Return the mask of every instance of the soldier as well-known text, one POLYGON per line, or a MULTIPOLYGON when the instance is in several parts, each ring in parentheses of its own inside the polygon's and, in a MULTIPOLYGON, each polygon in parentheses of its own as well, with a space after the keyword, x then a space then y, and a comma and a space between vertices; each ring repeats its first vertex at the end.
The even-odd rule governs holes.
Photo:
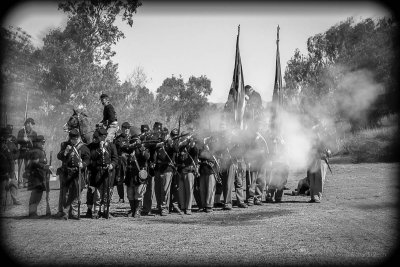
POLYGON ((219 183, 221 179, 219 175, 220 169, 219 164, 216 158, 213 154, 214 147, 217 140, 215 137, 211 137, 208 141, 210 142, 205 142, 203 147, 199 153, 199 159, 200 163, 199 167, 200 179, 199 178, 200 184, 201 205, 204 211, 208 213, 213 212, 214 200, 217 180, 219 183))
MULTIPOLYGON (((173 158, 173 162, 175 166, 172 179, 170 193, 171 194, 170 199, 170 211, 175 211, 179 214, 181 215, 183 214, 179 206, 180 205, 179 196, 179 183, 180 175, 176 166, 176 157, 179 151, 177 151, 176 152, 173 158)), ((174 139, 179 135, 179 131, 176 127, 169 133, 169 138, 173 138, 173 146, 178 150, 179 150, 179 139, 174 139)))
POLYGON ((82 141, 78 129, 72 129, 69 133, 69 140, 65 145, 65 149, 63 149, 57 154, 57 158, 62 161, 66 169, 66 177, 64 177, 65 193, 65 200, 63 204, 63 214, 62 218, 66 220, 71 219, 79 219, 78 212, 78 198, 85 184, 84 177, 86 167, 90 164, 90 152, 86 145, 82 141))
POLYGON ((1 202, 2 208, 0 212, 1 212, 6 209, 7 203, 7 193, 9 190, 10 186, 10 182, 13 169, 12 164, 13 166, 13 157, 8 147, 7 146, 7 136, 4 130, 5 129, 1 129, 0 136, 0 141, 1 145, 0 150, 0 192, 1 202))
POLYGON ((245 165, 242 159, 243 157, 242 153, 243 147, 238 143, 234 142, 235 133, 229 134, 231 135, 224 134, 222 140, 225 140, 225 142, 221 142, 221 147, 216 153, 221 160, 221 175, 223 194, 225 202, 223 209, 226 210, 232 210, 232 187, 234 185, 237 204, 238 208, 245 208, 249 207, 244 203, 244 196, 243 187, 245 175, 245 165))
POLYGON ((170 192, 172 181, 173 174, 176 172, 176 169, 174 161, 175 156, 178 151, 178 147, 174 143, 171 137, 165 135, 165 129, 162 135, 165 141, 161 142, 156 145, 155 162, 155 188, 157 203, 157 207, 159 211, 161 216, 165 216, 169 214, 170 196, 170 192))
POLYGON ((20 150, 18 161, 18 184, 20 188, 22 187, 26 188, 27 186, 27 179, 22 177, 21 176, 21 167, 23 162, 24 164, 24 172, 25 174, 28 158, 29 152, 33 147, 33 140, 35 140, 37 136, 37 134, 33 129, 33 125, 35 125, 35 121, 31 118, 29 118, 25 121, 23 129, 20 130, 17 135, 17 144, 19 144, 19 152, 20 150))
POLYGON ((110 142, 105 142, 107 131, 104 129, 99 129, 93 137, 94 143, 90 152, 92 179, 92 184, 94 184, 94 194, 93 198, 94 205, 92 218, 97 219, 101 216, 105 218, 110 218, 109 210, 109 206, 113 181, 113 173, 115 168, 118 163, 118 156, 116 148, 114 144, 110 142))
POLYGON ((199 176, 197 163, 198 161, 198 155, 199 151, 197 147, 196 148, 196 143, 192 135, 189 135, 183 140, 178 145, 179 149, 179 153, 176 159, 177 166, 179 175, 179 191, 178 189, 180 205, 186 215, 191 215, 192 209, 193 191, 195 178, 199 176))
POLYGON ((264 175, 262 175, 262 168, 264 164, 269 160, 268 156, 269 152, 268 148, 258 133, 249 130, 244 133, 247 134, 246 138, 248 141, 246 145, 245 160, 247 164, 246 180, 247 186, 247 203, 249 206, 256 205, 262 205, 262 198, 264 190, 266 184, 266 180, 264 175))
POLYGON ((133 143, 125 146, 121 149, 128 154, 127 171, 125 181, 127 188, 127 196, 131 207, 132 217, 140 217, 143 201, 144 194, 146 190, 148 175, 148 161, 150 157, 150 153, 148 149, 142 144, 138 134, 133 132, 132 139, 133 143))
POLYGON ((244 119, 247 123, 247 128, 255 130, 259 129, 258 128, 259 121, 261 118, 263 106, 262 105, 262 100, 260 94, 253 89, 250 85, 246 85, 245 88, 245 96, 246 102, 245 113, 244 115, 245 119, 244 119))
POLYGON ((108 95, 103 93, 100 97, 101 102, 104 107, 103 112, 103 118, 101 122, 100 123, 106 128, 107 132, 107 136, 105 141, 112 142, 115 137, 116 133, 117 132, 119 128, 117 119, 117 115, 113 106, 110 102, 109 97, 108 95))
POLYGON ((16 141, 16 137, 12 135, 13 126, 11 125, 7 125, 5 129, 4 129, 7 140, 6 144, 9 151, 10 151, 12 158, 11 166, 12 168, 10 175, 9 185, 9 189, 12 200, 13 205, 21 205, 21 203, 17 200, 18 186, 18 182, 17 177, 15 171, 15 161, 18 160, 19 156, 19 152, 16 141))
POLYGON ((320 203, 322 196, 326 173, 329 166, 328 160, 331 153, 329 149, 325 148, 320 136, 317 131, 316 126, 314 126, 313 129, 314 132, 313 147, 311 154, 311 161, 307 170, 307 176, 310 182, 310 196, 311 198, 310 203, 320 203))
POLYGON ((140 137, 141 141, 145 141, 154 142, 153 144, 147 145, 150 153, 150 158, 148 162, 149 176, 147 180, 147 184, 143 202, 143 205, 141 213, 142 216, 156 216, 152 212, 153 195, 155 190, 154 186, 155 172, 154 168, 155 168, 156 143, 162 141, 162 131, 161 133, 162 125, 160 122, 155 122, 153 126, 153 131, 150 133, 148 125, 141 125, 141 133, 140 137))
POLYGON ((129 144, 131 137, 131 126, 128 122, 124 122, 122 125, 122 132, 117 136, 115 140, 115 144, 117 151, 119 160, 118 163, 116 170, 116 182, 117 190, 119 197, 119 203, 124 203, 124 181, 126 176, 127 160, 127 153, 122 151, 122 147, 129 145, 129 144))
POLYGON ((272 152, 265 166, 266 170, 264 177, 266 178, 266 202, 271 202, 275 199, 275 202, 282 202, 283 192, 287 183, 289 172, 289 166, 286 161, 283 154, 284 152, 284 147, 285 143, 283 139, 279 136, 274 136, 273 141, 272 152))
POLYGON ((34 218, 38 218, 37 208, 42 198, 43 191, 46 191, 46 180, 47 172, 49 172, 49 166, 47 162, 46 154, 44 150, 45 139, 42 135, 38 135, 33 141, 33 147, 29 153, 28 158, 29 161, 27 166, 28 184, 28 189, 31 193, 29 203, 29 217, 34 218))

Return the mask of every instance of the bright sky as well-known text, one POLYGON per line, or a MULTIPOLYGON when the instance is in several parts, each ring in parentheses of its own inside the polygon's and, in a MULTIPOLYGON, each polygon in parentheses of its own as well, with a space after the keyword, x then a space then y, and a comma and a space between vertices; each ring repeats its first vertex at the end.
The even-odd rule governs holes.
MULTIPOLYGON (((182 75, 185 82, 192 76, 206 75, 211 81, 213 92, 209 98, 210 102, 218 103, 226 101, 232 80, 237 32, 240 23, 240 50, 245 84, 249 84, 260 93, 264 101, 271 101, 274 82, 276 49, 276 36, 277 26, 280 25, 280 51, 282 75, 284 75, 287 61, 293 56, 297 47, 303 54, 307 53, 306 47, 307 39, 316 34, 324 32, 334 25, 352 16, 356 19, 379 18, 391 13, 375 2, 332 2, 324 3, 312 2, 286 3, 256 1, 252 2, 190 2, 153 2, 145 1, 135 16, 132 29, 118 20, 117 24, 127 37, 119 41, 115 48, 117 54, 112 60, 119 64, 119 75, 122 82, 137 67, 142 67, 150 80, 146 86, 154 93, 166 77, 182 75)), ((34 44, 38 46, 42 45, 42 39, 50 28, 64 27, 66 23, 66 15, 57 9, 57 2, 36 2, 30 1, 18 6, 5 18, 4 25, 12 25, 23 29, 32 36, 34 44)))

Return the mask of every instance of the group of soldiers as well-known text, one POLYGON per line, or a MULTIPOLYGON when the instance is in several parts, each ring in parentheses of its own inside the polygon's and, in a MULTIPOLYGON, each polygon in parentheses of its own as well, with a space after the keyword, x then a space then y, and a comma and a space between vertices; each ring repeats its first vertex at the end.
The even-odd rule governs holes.
MULTIPOLYGON (((224 210, 231 210, 235 204, 239 208, 247 208, 253 205, 262 205, 264 190, 266 202, 281 202, 289 172, 289 165, 283 160, 279 160, 279 152, 284 144, 283 140, 272 136, 263 136, 254 126, 244 130, 236 128, 228 130, 227 123, 223 122, 219 131, 213 132, 195 131, 192 127, 183 132, 178 127, 170 131, 159 122, 155 122, 151 131, 148 125, 134 126, 125 121, 119 129, 116 113, 107 95, 102 93, 100 100, 104 107, 103 119, 97 126, 90 143, 83 137, 80 128, 69 129, 68 140, 62 143, 56 158, 63 163, 57 170, 60 182, 60 190, 57 216, 64 219, 80 219, 81 215, 81 192, 87 188, 86 200, 87 210, 85 217, 94 219, 111 217, 110 205, 114 186, 116 186, 120 204, 125 202, 125 187, 132 217, 155 216, 152 206, 154 194, 157 205, 156 213, 164 217, 172 211, 182 214, 190 215, 195 200, 198 211, 213 212, 215 206, 221 205, 224 210), (237 202, 233 203, 232 191, 237 202)), ((18 135, 20 142, 19 153, 23 152, 26 146, 24 157, 3 153, 3 147, 10 142, 3 138, 7 134, 2 134, 2 153, 10 161, 16 158, 27 160, 24 178, 28 180, 28 190, 32 191, 29 203, 29 217, 38 217, 37 208, 44 191, 49 192, 48 182, 50 165, 43 148, 45 141, 44 137, 35 133, 32 129, 33 119, 26 119, 22 138, 18 135)), ((319 202, 322 192, 322 184, 320 188, 311 193, 311 202, 319 202)), ((14 170, 9 170, 2 164, 1 175, 9 177, 14 170)), ((318 163, 314 163, 313 170, 309 170, 311 176, 315 174, 318 163)), ((320 160, 321 150, 317 147, 316 162, 320 160)), ((8 187, 13 183, 7 183, 8 187)))

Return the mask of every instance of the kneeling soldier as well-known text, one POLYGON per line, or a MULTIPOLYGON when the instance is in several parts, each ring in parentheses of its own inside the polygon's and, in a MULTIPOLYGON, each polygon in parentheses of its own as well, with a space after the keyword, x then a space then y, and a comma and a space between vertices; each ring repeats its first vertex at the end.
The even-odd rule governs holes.
POLYGON ((67 146, 57 154, 57 158, 62 161, 66 171, 66 176, 64 180, 64 184, 65 196, 63 205, 63 219, 73 218, 74 219, 79 219, 80 215, 78 212, 78 205, 80 205, 80 195, 85 183, 84 178, 84 172, 90 161, 90 152, 86 145, 82 141, 77 129, 72 129, 69 133, 69 141, 65 145, 67 146))

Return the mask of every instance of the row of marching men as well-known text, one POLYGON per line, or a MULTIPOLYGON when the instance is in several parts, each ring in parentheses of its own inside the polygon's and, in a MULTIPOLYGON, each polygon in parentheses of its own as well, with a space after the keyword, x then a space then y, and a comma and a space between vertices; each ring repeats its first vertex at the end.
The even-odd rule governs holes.
MULTIPOLYGON (((223 209, 232 210, 232 191, 236 196, 238 208, 246 208, 250 205, 261 205, 262 194, 266 185, 267 172, 271 167, 266 157, 270 154, 265 139, 257 133, 249 131, 237 131, 236 133, 224 131, 200 138, 192 129, 182 135, 176 128, 169 132, 158 122, 154 123, 152 131, 147 125, 141 125, 140 132, 126 122, 122 126, 122 130, 112 142, 106 141, 107 130, 100 128, 93 133, 93 141, 87 145, 83 143, 77 130, 73 128, 69 133, 69 140, 61 144, 61 149, 57 156, 63 165, 58 170, 60 181, 59 216, 65 219, 80 219, 81 193, 83 188, 87 187, 87 211, 85 217, 94 218, 110 218, 110 204, 113 188, 116 183, 121 203, 124 198, 124 183, 133 217, 155 215, 152 211, 152 196, 154 187, 158 213, 164 217, 174 209, 179 213, 190 215, 195 201, 200 211, 213 212, 214 202, 218 203, 222 193, 224 198, 223 209), (247 175, 247 193, 245 194, 244 183, 247 175)), ((267 200, 281 201, 283 188, 287 179, 288 171, 287 166, 283 166, 281 175, 284 181, 278 190, 274 187, 267 195, 267 200)))

